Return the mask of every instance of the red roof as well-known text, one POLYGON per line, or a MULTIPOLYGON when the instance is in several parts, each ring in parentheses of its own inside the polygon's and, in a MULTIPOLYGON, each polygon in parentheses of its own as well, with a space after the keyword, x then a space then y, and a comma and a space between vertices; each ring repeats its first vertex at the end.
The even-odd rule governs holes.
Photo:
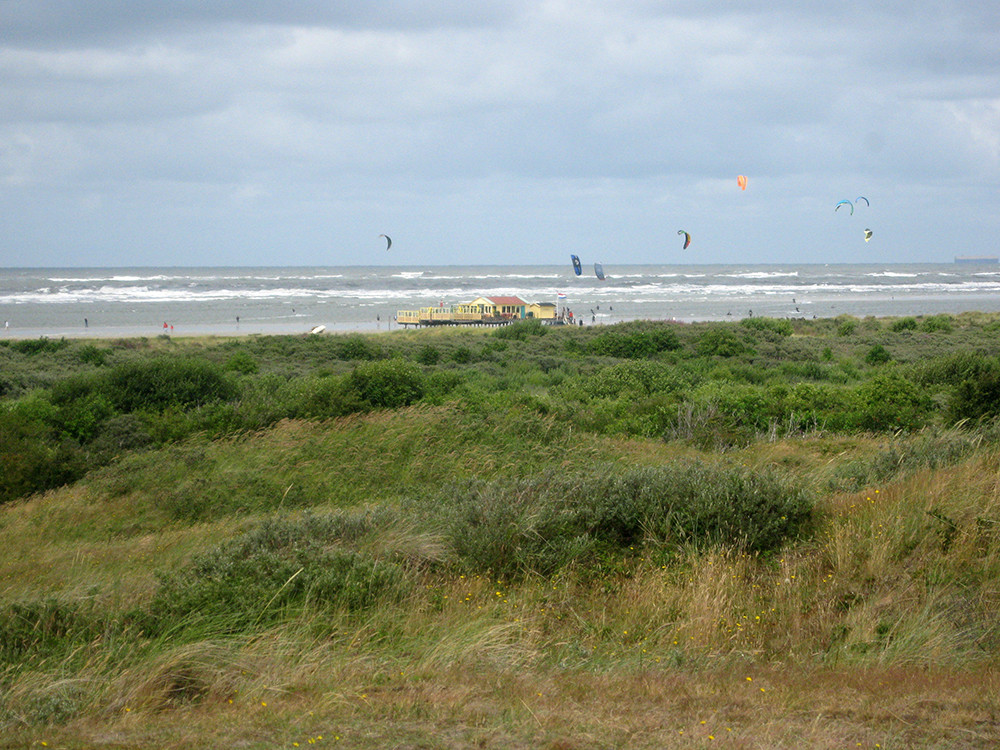
POLYGON ((499 296, 497 297, 488 297, 489 301, 498 306, 519 306, 527 304, 518 297, 512 296, 499 296))

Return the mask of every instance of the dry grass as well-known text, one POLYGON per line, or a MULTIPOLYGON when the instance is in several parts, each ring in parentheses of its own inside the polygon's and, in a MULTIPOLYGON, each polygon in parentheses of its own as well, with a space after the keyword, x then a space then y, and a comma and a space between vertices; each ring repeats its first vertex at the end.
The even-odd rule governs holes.
POLYGON ((136 703, 119 705, 103 722, 90 717, 61 728, 39 729, 10 736, 0 747, 21 747, 46 742, 49 747, 293 747, 313 744, 359 748, 403 747, 468 748, 680 748, 703 747, 754 748, 915 748, 995 747, 1000 741, 997 719, 999 675, 992 671, 939 671, 916 668, 828 669, 805 666, 737 665, 693 671, 658 667, 610 672, 559 669, 547 666, 509 668, 471 653, 456 663, 388 661, 369 653, 366 658, 332 646, 284 644, 284 656, 276 661, 273 641, 261 665, 260 644, 249 644, 235 663, 231 653, 215 654, 211 646, 191 648, 162 661, 153 681, 123 681, 136 703), (202 697, 197 701, 184 701, 192 692, 202 697))
MULTIPOLYGON (((250 637, 144 644, 95 640, 71 655, 0 675, 4 729, 0 747, 137 748, 340 746, 362 748, 786 748, 1000 747, 999 628, 992 623, 1000 593, 1000 483, 997 449, 982 449, 952 468, 918 472, 856 493, 825 496, 816 537, 776 555, 757 557, 724 550, 674 549, 668 563, 644 549, 602 576, 584 570, 512 584, 442 572, 450 554, 441 537, 402 523, 363 541, 375 556, 394 554, 418 571, 423 585, 405 601, 357 614, 314 615, 250 637)), ((78 486, 0 509, 4 599, 30 595, 32 587, 69 597, 95 596, 115 609, 148 597, 154 575, 260 516, 120 533, 132 495, 100 496, 78 486)), ((446 410, 417 410, 336 423, 338 436, 323 438, 325 427, 289 423, 229 449, 242 453, 236 464, 262 457, 262 472, 292 460, 300 470, 324 474, 334 461, 319 455, 316 442, 352 450, 351 459, 373 468, 404 458, 415 466, 427 457, 421 449, 382 456, 365 453, 367 440, 415 434, 412 422, 427 422, 426 434, 440 432, 446 410)), ((805 437, 727 453, 716 460, 791 467, 811 482, 842 452, 876 453, 878 442, 861 437, 829 442, 805 437)), ((667 461, 681 450, 658 442, 592 440, 589 448, 635 463, 667 461)), ((478 456, 455 455, 438 458, 452 471, 478 456)))

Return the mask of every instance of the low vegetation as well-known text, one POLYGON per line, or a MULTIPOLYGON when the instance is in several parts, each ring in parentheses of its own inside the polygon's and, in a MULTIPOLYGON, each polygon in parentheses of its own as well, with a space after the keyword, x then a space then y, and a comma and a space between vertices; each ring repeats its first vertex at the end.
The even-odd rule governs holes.
POLYGON ((0 463, 0 747, 304 747, 313 743, 354 747, 991 747, 999 743, 1000 565, 1000 446, 996 424, 1000 401, 1000 318, 969 314, 897 319, 770 320, 685 325, 644 321, 608 326, 549 328, 530 322, 490 331, 424 330, 374 335, 97 341, 0 341, 0 463))

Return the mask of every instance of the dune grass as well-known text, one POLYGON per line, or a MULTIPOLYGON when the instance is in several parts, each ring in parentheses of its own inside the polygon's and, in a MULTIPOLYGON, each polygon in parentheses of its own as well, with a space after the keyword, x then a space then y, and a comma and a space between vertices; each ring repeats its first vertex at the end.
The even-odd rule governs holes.
MULTIPOLYGON (((1000 744, 996 604, 1000 595, 1000 449, 989 421, 947 422, 945 375, 960 364, 949 351, 913 364, 897 385, 932 392, 926 424, 907 431, 775 427, 746 389, 767 369, 773 395, 804 381, 823 349, 881 336, 901 356, 925 350, 927 336, 972 341, 992 321, 955 318, 950 333, 860 321, 845 335, 843 322, 727 330, 767 361, 705 360, 697 351, 703 327, 677 328, 675 343, 633 360, 589 353, 586 335, 525 332, 525 338, 431 332, 343 341, 152 342, 148 357, 176 350, 223 364, 241 352, 231 394, 248 393, 246 379, 273 377, 285 355, 299 362, 293 390, 272 389, 294 407, 304 392, 360 406, 349 414, 284 417, 253 429, 221 430, 204 405, 166 408, 164 420, 202 428, 100 459, 76 481, 0 505, 0 747, 307 747, 803 747, 990 747, 1000 744), (649 421, 667 417, 718 367, 743 380, 696 430, 647 435, 649 421), (395 346, 397 358, 436 359, 439 364, 363 370, 367 396, 346 395, 353 362, 376 362, 395 346), (394 389, 397 381, 417 385, 424 396, 392 409, 364 406, 394 389), (465 369, 452 356, 463 347, 474 353, 465 369), (587 417, 566 416, 569 404, 580 404, 587 417), (310 360, 330 374, 309 373, 310 360)), ((70 346, 32 353, 73 378, 70 346)), ((9 397, 22 414, 40 415, 37 392, 9 397)), ((646 346, 640 325, 618 342, 598 341, 594 347, 646 346)), ((146 356, 142 347, 110 352, 107 358, 146 356)), ((855 386, 878 372, 857 363, 855 386)), ((236 400, 226 416, 257 406, 236 400)), ((34 379, 24 359, 19 378, 34 379)))

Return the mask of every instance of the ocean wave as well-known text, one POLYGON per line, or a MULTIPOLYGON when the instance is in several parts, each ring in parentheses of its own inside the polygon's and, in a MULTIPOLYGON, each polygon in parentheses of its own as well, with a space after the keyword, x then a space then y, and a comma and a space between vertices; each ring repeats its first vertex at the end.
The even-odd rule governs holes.
POLYGON ((761 279, 791 277, 799 277, 799 271, 747 271, 736 273, 722 273, 718 275, 721 277, 751 279, 761 279))

